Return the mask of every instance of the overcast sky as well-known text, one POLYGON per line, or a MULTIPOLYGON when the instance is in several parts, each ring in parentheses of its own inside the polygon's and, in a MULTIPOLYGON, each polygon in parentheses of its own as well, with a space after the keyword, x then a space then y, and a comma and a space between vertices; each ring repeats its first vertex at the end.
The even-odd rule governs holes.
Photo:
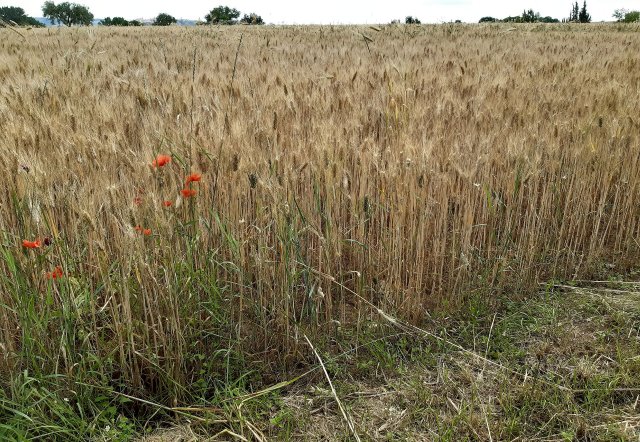
MULTIPOLYGON (((178 18, 191 19, 202 19, 207 12, 221 4, 236 8, 243 13, 254 12, 262 16, 267 23, 305 24, 312 23, 324 24, 353 23, 387 23, 395 18, 402 19, 408 15, 415 16, 423 22, 436 23, 459 19, 468 22, 477 22, 482 16, 493 16, 499 18, 521 14, 524 9, 532 8, 543 16, 550 16, 560 19, 567 17, 573 0, 355 0, 322 0, 318 1, 290 0, 222 0, 218 1, 188 0, 68 0, 88 6, 96 18, 121 16, 127 19, 142 18, 151 18, 164 11, 178 18)), ((612 13, 616 8, 640 9, 640 0, 587 0, 587 8, 594 21, 611 20, 612 13)), ((41 6, 45 0, 0 0, 0 6, 21 6, 30 16, 41 16, 41 6)), ((583 0, 578 0, 581 6, 583 0)))

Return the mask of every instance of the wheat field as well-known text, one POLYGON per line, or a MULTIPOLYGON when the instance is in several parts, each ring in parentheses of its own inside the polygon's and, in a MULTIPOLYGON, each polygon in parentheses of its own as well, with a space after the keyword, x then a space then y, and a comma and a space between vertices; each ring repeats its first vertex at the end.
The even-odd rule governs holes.
POLYGON ((246 365, 266 374, 290 370, 314 359, 302 336, 330 338, 337 328, 357 330, 363 324, 381 320, 376 309, 417 325, 433 312, 454 310, 473 297, 490 298, 504 292, 522 297, 550 279, 590 277, 610 268, 622 273, 640 258, 640 35, 637 27, 560 25, 440 25, 363 27, 341 26, 296 27, 0 29, 0 176, 1 277, 0 282, 0 378, 5 389, 15 388, 27 375, 54 376, 60 389, 93 396, 100 385, 174 406, 208 394, 221 379, 238 375, 246 365))

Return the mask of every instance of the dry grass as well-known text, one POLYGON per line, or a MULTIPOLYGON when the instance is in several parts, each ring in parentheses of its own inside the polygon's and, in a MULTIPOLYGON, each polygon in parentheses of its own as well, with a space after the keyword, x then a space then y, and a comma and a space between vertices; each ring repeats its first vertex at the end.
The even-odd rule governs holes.
MULTIPOLYGON (((409 346, 397 335, 366 344, 359 352, 340 355, 339 362, 328 365, 343 406, 348 409, 360 438, 369 441, 593 441, 606 442, 637 441, 640 436, 640 352, 640 305, 611 304, 612 299, 633 301, 633 293, 627 291, 611 296, 601 287, 540 293, 523 302, 510 303, 497 311, 489 310, 441 322, 427 329, 435 332, 443 326, 450 339, 489 357, 500 365, 489 365, 480 359, 453 347, 440 347, 433 341, 412 335, 409 346)), ((263 440, 300 441, 331 441, 354 440, 322 371, 318 370, 316 374, 291 386, 278 397, 262 404, 260 412, 246 417, 262 430, 263 440)), ((152 435, 160 440, 176 442, 188 428, 195 432, 195 440, 228 440, 208 437, 200 425, 169 430, 159 430, 152 435)), ((236 422, 229 426, 238 434, 249 436, 247 429, 236 422)))
MULTIPOLYGON (((362 351, 358 357, 351 356, 342 361, 334 379, 343 403, 350 411, 363 440, 380 441, 490 441, 636 441, 640 436, 639 329, 640 308, 610 304, 611 297, 598 286, 584 290, 542 294, 523 303, 514 303, 496 313, 490 312, 446 324, 450 338, 470 348, 477 344, 479 353, 486 353, 501 366, 490 365, 454 348, 427 347, 417 352, 404 353, 398 342, 389 338, 383 346, 391 363, 384 366, 384 359, 372 352, 362 351), (370 361, 380 367, 364 376, 355 367, 370 361)), ((311 441, 348 440, 348 430, 322 377, 317 375, 317 387, 292 389, 271 412, 269 423, 263 422, 265 433, 277 440, 300 440, 311 441)), ((621 300, 634 295, 627 291, 614 297, 621 300)))
POLYGON ((434 308, 454 309, 468 298, 508 291, 526 292, 545 279, 591 276, 604 261, 623 270, 640 257, 640 118, 637 111, 640 98, 640 35, 634 26, 441 26, 417 27, 343 27, 112 29, 50 29, 23 31, 26 41, 10 30, 0 29, 0 176, 6 185, 0 195, 3 267, 0 283, 0 339, 4 385, 15 382, 15 373, 58 374, 73 382, 95 385, 100 378, 113 389, 148 396, 168 405, 207 397, 221 379, 229 380, 248 367, 270 374, 274 364, 291 368, 314 359, 302 337, 304 333, 329 338, 338 327, 358 327, 373 313, 346 288, 406 321, 419 322, 434 308), (179 195, 186 174, 202 173, 196 196, 184 201, 179 195), (21 240, 51 237, 54 243, 37 251, 21 250, 21 240), (158 153, 172 154, 172 164, 154 170, 149 165, 158 153), (53 282, 42 277, 59 264, 66 276, 53 282), (150 236, 138 235, 133 226, 153 229, 150 236), (163 208, 162 200, 174 201, 174 207, 163 208))

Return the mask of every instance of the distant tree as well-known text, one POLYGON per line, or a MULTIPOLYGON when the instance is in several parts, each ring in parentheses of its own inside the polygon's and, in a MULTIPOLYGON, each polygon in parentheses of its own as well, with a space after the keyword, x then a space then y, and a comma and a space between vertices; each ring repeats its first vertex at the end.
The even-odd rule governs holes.
POLYGON ((137 20, 133 20, 129 21, 129 26, 133 26, 137 27, 139 26, 143 26, 143 23, 141 21, 137 20))
POLYGON ((612 16, 619 22, 623 22, 627 13, 630 12, 626 9, 622 8, 620 9, 616 9, 613 14, 612 16))
POLYGON ((591 21, 591 17, 589 13, 588 15, 587 9, 586 0, 584 0, 583 6, 578 15, 578 21, 581 23, 590 23, 591 21))
POLYGON ((153 23, 154 26, 168 26, 177 22, 176 18, 168 14, 164 13, 160 13, 155 19, 153 23))
POLYGON ((64 2, 57 5, 52 1, 47 1, 43 4, 42 9, 43 15, 54 23, 63 24, 67 26, 80 25, 91 26, 94 17, 87 7, 79 4, 64 2))
POLYGON ((393 25, 395 24, 399 24, 402 22, 398 19, 394 19, 389 23, 393 25))
POLYGON ((44 25, 34 18, 26 15, 24 9, 19 7, 4 6, 6 7, 0 7, 0 18, 5 21, 18 26, 24 26, 43 27, 44 25))
POLYGON ((252 14, 244 14, 244 15, 240 21, 240 23, 244 24, 253 25, 263 25, 264 21, 261 16, 258 15, 254 13, 250 13, 252 14))
POLYGON ((626 13, 623 20, 621 20, 625 23, 631 23, 640 22, 640 11, 635 10, 637 11, 630 11, 626 12, 626 13))
POLYGON ((525 23, 534 23, 540 21, 540 14, 536 12, 535 12, 531 9, 527 10, 529 11, 526 10, 523 12, 521 21, 525 23))
POLYGON ((522 16, 510 16, 508 17, 507 17, 502 20, 503 22, 516 23, 522 23, 522 16))
POLYGON ((462 21, 458 19, 457 21, 456 19, 454 23, 458 23, 456 24, 462 23, 462 21))
POLYGON ((522 16, 511 16, 507 17, 502 20, 503 22, 520 23, 536 23, 540 22, 545 23, 558 23, 559 20, 549 16, 541 17, 540 13, 536 12, 531 9, 523 11, 522 16))
POLYGON ((616 9, 613 14, 613 16, 617 22, 628 23, 632 23, 640 21, 640 11, 635 10, 631 11, 624 9, 616 9))
POLYGON ((407 16, 405 19, 405 24, 421 24, 420 20, 417 18, 411 16, 407 16))
POLYGON ((114 17, 112 20, 112 25, 115 26, 128 26, 130 25, 129 21, 128 21, 122 17, 114 17))
POLYGON ((107 26, 131 26, 131 22, 130 22, 125 19, 121 17, 117 17, 109 18, 111 17, 106 17, 99 22, 100 25, 107 26))
POLYGON ((497 22, 498 20, 496 18, 488 16, 484 17, 482 17, 479 21, 479 23, 492 22, 497 22))
POLYGON ((576 2, 572 5, 572 9, 568 20, 570 22, 578 22, 579 20, 579 12, 580 14, 578 3, 576 2))
POLYGON ((236 9, 225 6, 218 6, 210 11, 205 17, 207 24, 218 24, 231 25, 236 24, 241 12, 236 9))

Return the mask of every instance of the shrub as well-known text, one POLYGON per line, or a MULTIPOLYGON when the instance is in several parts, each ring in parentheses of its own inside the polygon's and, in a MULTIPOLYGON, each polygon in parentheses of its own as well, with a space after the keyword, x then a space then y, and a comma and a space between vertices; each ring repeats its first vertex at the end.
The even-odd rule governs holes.
POLYGON ((177 23, 177 19, 172 16, 168 14, 164 13, 160 13, 154 20, 153 25, 156 26, 169 26, 169 25, 177 23))

